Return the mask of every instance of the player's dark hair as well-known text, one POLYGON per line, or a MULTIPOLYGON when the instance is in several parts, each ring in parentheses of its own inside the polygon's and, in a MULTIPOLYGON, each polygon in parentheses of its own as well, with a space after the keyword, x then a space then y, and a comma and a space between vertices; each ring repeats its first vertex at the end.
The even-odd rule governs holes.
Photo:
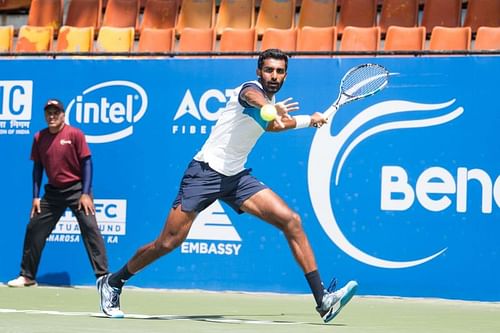
POLYGON ((278 49, 268 49, 260 53, 258 61, 258 69, 262 69, 264 61, 264 60, 269 59, 271 59, 284 60, 285 64, 285 69, 287 69, 288 61, 288 55, 282 51, 278 49))

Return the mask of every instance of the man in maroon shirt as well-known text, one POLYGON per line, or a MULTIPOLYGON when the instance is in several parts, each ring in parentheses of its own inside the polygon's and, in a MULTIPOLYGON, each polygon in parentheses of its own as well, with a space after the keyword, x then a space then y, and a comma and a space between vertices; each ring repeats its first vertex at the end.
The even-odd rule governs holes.
POLYGON ((23 287, 36 285, 35 279, 43 249, 47 238, 68 206, 77 219, 83 240, 96 278, 106 274, 108 270, 108 262, 104 242, 96 221, 94 204, 91 195, 92 169, 91 154, 83 133, 78 129, 65 124, 65 111, 62 103, 55 99, 49 99, 44 107, 45 117, 48 127, 35 134, 30 158, 34 161, 33 172, 33 199, 30 218, 25 235, 20 276, 8 282, 10 287, 23 287), (44 196, 40 198, 40 189, 44 168, 49 182, 45 186, 44 196))

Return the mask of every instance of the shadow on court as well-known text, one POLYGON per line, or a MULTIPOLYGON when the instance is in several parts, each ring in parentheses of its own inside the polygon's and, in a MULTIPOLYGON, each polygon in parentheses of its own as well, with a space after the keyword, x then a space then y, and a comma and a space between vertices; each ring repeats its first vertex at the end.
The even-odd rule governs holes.
MULTIPOLYGON (((101 315, 93 315, 93 317, 101 318, 111 320, 154 320, 177 321, 188 321, 205 322, 227 324, 264 324, 287 325, 303 325, 318 326, 316 325, 324 326, 325 324, 321 322, 307 322, 286 320, 266 319, 250 319, 253 318, 260 318, 285 316, 285 314, 274 315, 272 314, 232 315, 216 315, 212 314, 200 315, 150 315, 126 314, 124 318, 118 319, 108 318, 103 314, 101 315)), ((329 323, 328 326, 334 326, 341 327, 346 326, 345 324, 337 323, 329 323)))

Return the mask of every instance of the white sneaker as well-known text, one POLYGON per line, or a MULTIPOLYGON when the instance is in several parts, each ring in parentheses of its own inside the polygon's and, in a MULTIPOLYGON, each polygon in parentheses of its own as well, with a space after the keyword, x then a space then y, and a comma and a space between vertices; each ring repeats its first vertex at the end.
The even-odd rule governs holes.
POLYGON ((7 285, 10 287, 19 287, 17 288, 24 287, 37 286, 37 282, 28 278, 23 276, 20 276, 15 279, 8 281, 7 285))
POLYGON ((349 302, 356 292, 357 287, 358 285, 356 281, 350 281, 342 288, 336 291, 331 291, 330 289, 325 293, 323 297, 321 306, 318 306, 316 309, 324 321, 326 323, 330 321, 336 317, 340 312, 343 307, 349 302))
POLYGON ((115 288, 109 285, 108 280, 111 274, 109 273, 105 275, 98 278, 96 283, 97 287, 100 297, 100 307, 102 312, 109 317, 114 318, 123 318, 124 314, 120 308, 120 299, 121 289, 115 288))

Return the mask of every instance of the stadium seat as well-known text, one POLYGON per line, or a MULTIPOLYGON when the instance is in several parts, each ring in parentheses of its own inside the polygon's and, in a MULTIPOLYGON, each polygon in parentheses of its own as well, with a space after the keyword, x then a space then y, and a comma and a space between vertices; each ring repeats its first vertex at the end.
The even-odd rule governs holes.
POLYGON ((307 26, 316 27, 327 27, 334 26, 335 24, 337 9, 337 0, 302 0, 301 2, 299 16, 298 20, 297 27, 300 28, 307 26))
POLYGON ((221 0, 215 26, 217 35, 220 36, 225 28, 247 29, 255 27, 255 0, 221 0))
POLYGON ((6 26, 0 26, 0 52, 11 52, 13 48, 13 41, 14 27, 13 25, 10 25, 6 26))
POLYGON ((426 31, 425 27, 408 27, 390 26, 387 31, 384 46, 384 50, 391 51, 417 51, 424 50, 425 46, 426 36, 426 31))
POLYGON ((164 29, 175 28, 177 21, 178 12, 179 8, 179 0, 148 0, 145 5, 140 31, 142 32, 145 28, 164 29))
POLYGON ((93 50, 94 36, 94 27, 82 27, 62 26, 59 32, 56 49, 56 51, 61 52, 89 52, 93 50))
POLYGON ((471 41, 471 27, 443 27, 437 26, 432 29, 429 45, 429 50, 442 50, 446 51, 457 50, 469 50, 471 41))
POLYGON ((472 33, 475 33, 480 26, 485 26, 496 27, 500 26, 500 0, 467 0, 467 9, 465 19, 463 25, 464 27, 467 26, 471 27, 472 33))
POLYGON ((476 36, 474 46, 474 50, 500 50, 500 27, 479 27, 476 36))
POLYGON ((221 52, 251 52, 256 51, 257 47, 257 37, 256 33, 255 28, 243 29, 227 28, 222 31, 220 39, 219 48, 221 52))
POLYGON ((15 49, 16 52, 46 52, 52 50, 53 34, 53 26, 32 26, 22 25, 19 30, 18 37, 15 49))
POLYGON ((136 30, 138 28, 140 7, 140 3, 139 0, 108 0, 107 3, 103 18, 102 25, 103 26, 120 28, 125 27, 132 27, 136 30))
POLYGON ((290 29, 294 28, 294 24, 296 0, 261 0, 260 8, 257 16, 256 25, 255 25, 258 36, 262 36, 264 32, 267 28, 284 29, 290 29))
POLYGON ((380 15, 379 21, 379 25, 381 29, 381 33, 385 33, 388 27, 392 25, 400 26, 405 27, 414 27, 418 25, 419 0, 383 0, 380 15))
POLYGON ((426 31, 431 32, 435 26, 456 27, 461 26, 462 8, 462 0, 425 0, 422 16, 422 21, 420 25, 426 28, 426 31))
POLYGON ((31 5, 29 11, 27 25, 30 26, 51 26, 56 33, 62 24, 63 18, 63 0, 32 0, 31 5))
POLYGON ((340 10, 337 25, 337 33, 342 34, 344 29, 346 26, 365 27, 372 27, 376 25, 377 9, 377 0, 343 0, 340 6, 340 10))
POLYGON ((95 49, 99 52, 128 52, 132 51, 134 42, 134 38, 135 32, 133 27, 116 27, 102 26, 99 31, 95 49))
POLYGON ((268 28, 264 30, 261 43, 261 51, 272 48, 276 48, 280 49, 284 51, 296 51, 297 35, 296 29, 284 29, 268 28))
POLYGON ((71 0, 69 3, 65 23, 66 26, 79 27, 93 27, 95 31, 100 27, 102 18, 102 0, 71 0))
POLYGON ((178 52, 213 52, 215 49, 215 29, 211 28, 207 28, 203 29, 199 28, 184 27, 180 36, 178 46, 178 52))
POLYGON ((209 29, 214 27, 216 14, 216 9, 215 0, 183 0, 182 2, 176 27, 176 34, 181 35, 184 28, 188 27, 192 28, 201 29, 209 29))
POLYGON ((337 37, 336 26, 324 27, 315 27, 305 26, 297 29, 297 42, 296 51, 335 51, 336 49, 337 37))
POLYGON ((175 32, 173 27, 164 29, 148 28, 144 28, 141 32, 138 45, 138 52, 172 52, 174 45, 175 32))
POLYGON ((342 35, 339 50, 342 51, 378 51, 380 43, 381 35, 381 31, 379 26, 371 27, 353 27, 349 26, 345 27, 342 35))
POLYGON ((6 11, 10 12, 19 10, 20 11, 29 10, 31 4, 31 0, 3 0, 1 1, 0 2, 0 12, 5 11, 6 11))

